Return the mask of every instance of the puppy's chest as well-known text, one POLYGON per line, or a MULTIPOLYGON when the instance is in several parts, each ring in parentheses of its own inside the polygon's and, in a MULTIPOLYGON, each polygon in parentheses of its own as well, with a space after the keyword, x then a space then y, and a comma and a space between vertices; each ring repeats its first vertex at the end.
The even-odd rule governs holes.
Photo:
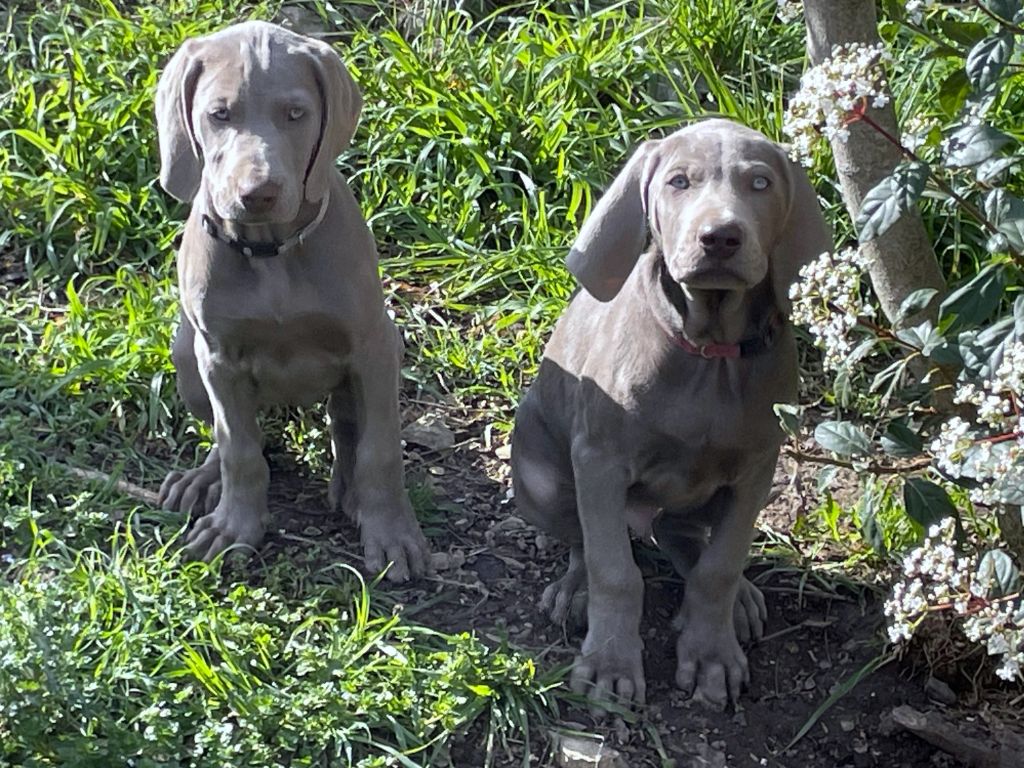
POLYGON ((686 444, 673 441, 650 447, 637 456, 631 493, 634 498, 662 507, 684 507, 702 504, 720 488, 736 484, 756 462, 757 452, 733 447, 727 448, 705 441, 686 444))
POLYGON ((219 363, 250 379, 255 388, 259 401, 264 404, 309 405, 320 400, 343 380, 351 342, 344 328, 328 316, 307 314, 294 316, 284 320, 251 318, 241 321, 224 323, 213 335, 219 363))
POLYGON ((719 488, 736 484, 769 453, 776 451, 781 442, 781 434, 772 419, 753 418, 748 408, 721 405, 717 408, 663 408, 659 418, 653 413, 639 423, 639 432, 634 438, 637 449, 634 462, 634 494, 661 507, 682 507, 702 504, 719 488))
POLYGON ((206 293, 196 299, 194 308, 197 327, 203 333, 218 364, 250 380, 261 403, 307 405, 319 400, 342 381, 353 341, 342 308, 342 296, 335 296, 333 307, 320 288, 303 280, 295 281, 278 275, 278 279, 241 279, 229 290, 222 284, 212 283, 206 293))

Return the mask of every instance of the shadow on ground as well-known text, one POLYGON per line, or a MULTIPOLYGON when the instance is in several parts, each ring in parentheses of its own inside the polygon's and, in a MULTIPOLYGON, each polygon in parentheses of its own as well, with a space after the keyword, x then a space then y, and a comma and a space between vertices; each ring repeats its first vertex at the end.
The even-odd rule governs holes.
MULTIPOLYGON (((715 714, 687 700, 674 686, 675 634, 670 622, 681 600, 683 585, 656 553, 638 543, 636 552, 646 576, 644 635, 648 696, 643 722, 631 725, 595 722, 582 708, 563 709, 564 726, 604 737, 630 768, 645 766, 709 767, 771 766, 779 768, 959 766, 958 762, 891 724, 891 711, 898 705, 929 706, 922 684, 897 662, 887 664, 860 681, 821 716, 792 748, 786 748, 830 696, 879 655, 883 625, 879 601, 868 591, 821 585, 807 571, 756 560, 747 573, 765 592, 770 614, 765 639, 749 650, 752 682, 738 709, 715 714)), ((544 586, 565 568, 566 549, 514 515, 514 503, 507 499, 507 463, 482 443, 483 425, 469 421, 455 427, 459 442, 453 450, 440 454, 409 447, 407 455, 410 482, 432 498, 421 515, 439 566, 433 577, 402 588, 382 587, 386 599, 402 604, 408 617, 447 632, 471 630, 487 642, 508 641, 533 655, 541 669, 570 664, 583 632, 554 626, 537 606, 544 586)), ((307 477, 285 454, 272 453, 271 506, 276 521, 263 557, 291 557, 314 548, 325 561, 359 563, 356 527, 327 511, 325 480, 307 477)), ((781 493, 763 519, 775 528, 794 516, 792 495, 781 493)), ((470 737, 452 750, 458 764, 476 765, 483 748, 470 737)), ((554 765, 549 740, 533 738, 530 765, 554 765)), ((509 758, 504 765, 522 765, 522 753, 509 758)))

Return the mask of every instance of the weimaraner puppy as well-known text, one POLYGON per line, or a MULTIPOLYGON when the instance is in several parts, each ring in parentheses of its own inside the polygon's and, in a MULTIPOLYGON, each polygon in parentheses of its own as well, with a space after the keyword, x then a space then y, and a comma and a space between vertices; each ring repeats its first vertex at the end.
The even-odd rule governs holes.
POLYGON ((187 554, 209 560, 232 545, 257 546, 268 523, 268 466, 263 457, 258 411, 269 404, 311 404, 327 395, 334 458, 329 494, 332 509, 341 507, 359 523, 367 568, 377 573, 390 562, 389 577, 398 581, 423 572, 429 552, 404 488, 398 403, 402 339, 385 311, 374 242, 348 184, 333 163, 351 141, 362 106, 361 94, 332 47, 268 23, 251 21, 184 42, 163 71, 156 94, 162 185, 171 195, 192 205, 177 258, 182 319, 172 348, 179 392, 194 415, 213 425, 215 443, 201 467, 168 475, 159 492, 165 508, 204 511, 187 537, 187 554))
POLYGON ((513 439, 512 464, 515 499, 521 515, 570 543, 569 570, 545 591, 541 606, 562 622, 586 586, 587 633, 572 673, 572 687, 596 700, 645 701, 640 629, 643 581, 631 550, 629 529, 664 548, 687 582, 679 622, 677 685, 718 709, 736 698, 750 674, 740 642, 762 636, 766 611, 761 592, 742 576, 758 513, 768 497, 782 439, 772 404, 795 401, 798 375, 794 336, 787 320, 789 288, 802 265, 834 245, 814 192, 804 172, 762 134, 727 120, 710 119, 641 145, 597 204, 567 257, 584 290, 577 293, 556 326, 535 381, 518 408, 513 439))

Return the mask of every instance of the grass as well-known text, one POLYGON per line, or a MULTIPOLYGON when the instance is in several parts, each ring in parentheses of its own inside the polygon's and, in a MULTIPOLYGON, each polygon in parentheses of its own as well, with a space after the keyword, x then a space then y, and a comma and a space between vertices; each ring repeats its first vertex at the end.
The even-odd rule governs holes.
MULTIPOLYGON (((560 696, 522 653, 424 627, 386 609, 384 596, 346 567, 325 568, 302 554, 261 565, 245 580, 228 567, 181 563, 175 545, 180 523, 103 488, 84 488, 58 464, 99 469, 154 487, 172 465, 193 463, 210 437, 186 415, 174 389, 169 347, 177 312, 172 244, 186 211, 158 188, 152 94, 162 64, 182 40, 246 17, 273 18, 283 3, 193 0, 144 5, 120 0, 15 2, 0 19, 0 510, 0 766, 265 764, 446 765, 449 745, 483 723, 482 763, 549 720, 560 696)), ((445 5, 427 4, 418 16, 402 4, 340 4, 311 0, 298 5, 324 22, 365 95, 364 115, 352 149, 341 161, 378 240, 389 301, 407 338, 406 387, 478 406, 501 430, 540 359, 543 341, 573 287, 561 258, 597 195, 636 144, 706 112, 735 116, 778 138, 784 94, 793 90, 803 65, 802 28, 773 21, 775 0, 676 0, 445 5)), ((326 470, 322 409, 269 415, 266 429, 319 474, 326 470)), ((824 176, 821 186, 839 233, 851 231, 824 176)), ((934 213, 952 243, 963 235, 956 218, 934 213)), ((909 89, 905 98, 925 102, 931 94, 909 89)))

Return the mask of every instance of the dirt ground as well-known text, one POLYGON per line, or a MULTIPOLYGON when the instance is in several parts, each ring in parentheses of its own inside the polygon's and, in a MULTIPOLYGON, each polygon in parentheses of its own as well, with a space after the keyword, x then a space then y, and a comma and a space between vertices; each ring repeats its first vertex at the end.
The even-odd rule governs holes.
MULTIPOLYGON (((621 756, 619 762, 600 765, 679 767, 866 768, 870 766, 950 768, 964 764, 893 724, 891 712, 901 704, 926 712, 946 708, 926 695, 923 676, 896 660, 865 677, 826 712, 792 748, 786 747, 830 694, 879 655, 884 628, 879 600, 866 588, 836 586, 840 579, 814 579, 813 561, 805 567, 785 566, 755 556, 747 574, 764 592, 770 613, 765 638, 748 650, 752 681, 738 708, 717 714, 689 701, 674 685, 676 632, 670 626, 684 586, 654 550, 637 543, 635 552, 645 574, 644 650, 649 699, 641 721, 630 726, 615 721, 595 722, 583 708, 563 710, 563 726, 602 739, 621 756)), ((414 486, 430 486, 436 509, 423 520, 440 568, 434 576, 404 588, 385 588, 418 621, 445 631, 471 630, 488 643, 506 639, 532 654, 542 670, 569 664, 584 632, 555 626, 537 607, 544 586, 565 568, 567 550, 515 516, 514 503, 508 499, 507 447, 484 444, 484 424, 447 415, 458 440, 452 451, 434 452, 407 445, 407 470, 414 486)), ((278 530, 268 543, 267 556, 315 542, 337 559, 357 562, 358 539, 352 524, 327 514, 324 483, 306 478, 286 456, 272 452, 271 504, 278 530)), ((762 516, 763 537, 784 534, 797 506, 792 485, 781 467, 776 480, 779 494, 762 516)), ((458 764, 481 765, 482 744, 471 735, 453 750, 458 764)), ((532 739, 530 765, 555 765, 551 740, 546 736, 532 739)), ((522 765, 522 753, 498 765, 522 765)), ((1002 766, 1024 766, 1023 756, 1002 766)))

